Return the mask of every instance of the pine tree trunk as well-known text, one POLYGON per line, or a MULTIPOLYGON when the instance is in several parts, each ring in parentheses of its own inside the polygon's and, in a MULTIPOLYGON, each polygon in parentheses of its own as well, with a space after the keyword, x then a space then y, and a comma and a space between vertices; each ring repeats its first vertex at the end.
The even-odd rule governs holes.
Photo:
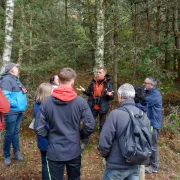
POLYGON ((4 47, 2 59, 3 59, 3 67, 1 68, 1 72, 5 71, 4 70, 4 65, 9 62, 11 61, 12 44, 13 38, 13 23, 14 7, 14 0, 7 0, 6 4, 5 21, 5 34, 4 47))
POLYGON ((180 34, 178 26, 178 2, 176 2, 174 9, 174 29, 175 45, 176 49, 175 50, 175 56, 177 60, 178 66, 178 79, 180 82, 180 34))
POLYGON ((65 0, 65 27, 67 28, 68 17, 68 13, 67 0, 65 0))
MULTIPOLYGON (((160 4, 157 8, 157 46, 160 47, 161 35, 161 8, 160 4)), ((156 65, 160 66, 158 65, 160 65, 159 59, 160 60, 158 56, 156 59, 156 65)))
POLYGON ((30 21, 29 26, 30 24, 30 30, 29 43, 29 64, 32 64, 32 44, 33 44, 32 40, 33 36, 32 30, 33 28, 32 21, 33 17, 32 19, 32 14, 30 14, 30 21))
POLYGON ((170 10, 167 6, 166 13, 166 39, 165 54, 165 69, 170 70, 170 59, 169 55, 168 46, 169 32, 170 31, 169 28, 169 15, 170 11, 169 13, 170 10))
POLYGON ((119 17, 118 19, 119 13, 118 5, 116 2, 114 9, 114 75, 113 73, 114 81, 114 90, 116 94, 117 92, 117 88, 119 87, 117 87, 118 71, 118 21, 119 17))
POLYGON ((21 26, 20 39, 19 38, 20 42, 20 46, 18 58, 18 63, 21 64, 23 60, 23 54, 24 40, 24 28, 25 16, 24 11, 24 7, 22 4, 21 9, 21 26))
POLYGON ((95 64, 94 71, 97 66, 104 66, 104 11, 103 0, 98 0, 96 1, 97 9, 97 13, 96 11, 97 15, 96 14, 97 22, 97 39, 96 43, 95 60, 95 64))

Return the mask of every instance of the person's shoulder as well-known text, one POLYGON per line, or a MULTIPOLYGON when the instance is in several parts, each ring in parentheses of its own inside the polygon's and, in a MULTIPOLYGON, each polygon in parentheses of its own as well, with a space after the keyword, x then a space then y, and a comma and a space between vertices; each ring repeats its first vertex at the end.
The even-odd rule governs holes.
POLYGON ((84 98, 81 96, 77 96, 74 100, 82 102, 86 102, 85 98, 84 98))

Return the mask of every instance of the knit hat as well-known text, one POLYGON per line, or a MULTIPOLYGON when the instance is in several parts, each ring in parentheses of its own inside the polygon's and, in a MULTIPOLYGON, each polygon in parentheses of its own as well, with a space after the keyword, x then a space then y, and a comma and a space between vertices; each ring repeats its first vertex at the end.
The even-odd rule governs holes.
POLYGON ((5 73, 8 73, 12 68, 16 66, 18 69, 19 65, 20 64, 10 63, 6 65, 5 68, 5 73))

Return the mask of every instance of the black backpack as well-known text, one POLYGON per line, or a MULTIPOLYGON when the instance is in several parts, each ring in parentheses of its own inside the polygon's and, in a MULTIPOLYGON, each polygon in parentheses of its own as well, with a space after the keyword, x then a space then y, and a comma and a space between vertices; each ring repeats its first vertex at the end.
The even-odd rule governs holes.
POLYGON ((149 121, 147 117, 144 112, 140 110, 138 114, 133 115, 133 111, 132 113, 128 108, 124 107, 122 108, 124 109, 129 113, 130 119, 129 123, 126 129, 119 138, 118 140, 119 142, 119 147, 121 151, 123 156, 125 157, 126 161, 127 162, 131 164, 136 165, 146 164, 152 153, 152 136, 149 123, 148 121, 149 121))

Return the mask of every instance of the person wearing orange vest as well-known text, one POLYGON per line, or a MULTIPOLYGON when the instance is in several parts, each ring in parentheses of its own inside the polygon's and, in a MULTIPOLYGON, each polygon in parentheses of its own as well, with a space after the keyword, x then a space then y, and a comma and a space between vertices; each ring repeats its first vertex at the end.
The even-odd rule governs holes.
POLYGON ((98 67, 96 72, 97 74, 95 78, 93 78, 88 88, 86 89, 81 86, 79 88, 75 88, 79 91, 82 91, 84 94, 88 96, 88 103, 90 107, 92 112, 95 119, 99 116, 99 130, 101 131, 106 119, 106 114, 108 113, 110 106, 109 101, 113 100, 114 98, 114 92, 112 86, 112 85, 110 82, 110 76, 108 75, 106 70, 105 67, 98 67))

